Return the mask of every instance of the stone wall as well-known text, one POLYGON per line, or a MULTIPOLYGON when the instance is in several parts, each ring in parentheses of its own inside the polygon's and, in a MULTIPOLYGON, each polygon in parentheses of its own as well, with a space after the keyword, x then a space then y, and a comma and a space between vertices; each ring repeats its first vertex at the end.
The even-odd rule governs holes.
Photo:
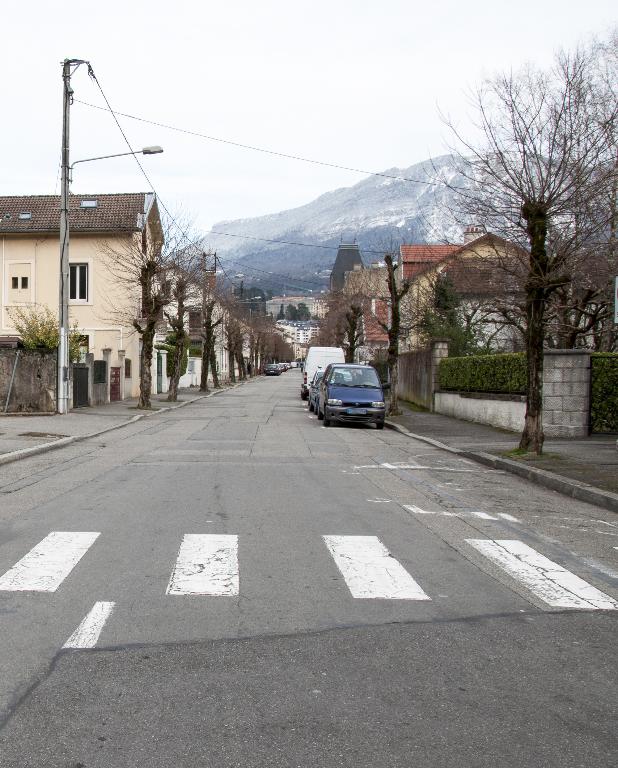
POLYGON ((585 350, 546 350, 544 357, 543 386, 543 423, 545 435, 549 437, 578 438, 589 435, 590 410, 590 379, 591 371, 590 352, 585 350))
POLYGON ((448 343, 442 340, 433 340, 430 349, 423 349, 400 354, 398 362, 398 396, 403 399, 432 410, 434 409, 434 394, 438 387, 437 380, 439 363, 441 359, 448 356, 448 343))
POLYGON ((494 396, 471 393, 445 392, 435 392, 435 412, 461 419, 493 426, 515 432, 523 431, 526 405, 524 396, 494 396))
POLYGON ((17 413, 21 412, 28 413, 34 412, 51 413, 56 412, 57 363, 56 352, 45 350, 0 349, 0 412, 17 413))

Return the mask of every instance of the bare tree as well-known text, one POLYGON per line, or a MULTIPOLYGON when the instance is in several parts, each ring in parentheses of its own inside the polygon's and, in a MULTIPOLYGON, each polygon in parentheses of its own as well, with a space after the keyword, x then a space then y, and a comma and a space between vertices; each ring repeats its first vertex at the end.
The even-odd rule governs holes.
POLYGON ((105 265, 115 280, 122 297, 118 304, 109 306, 110 314, 133 327, 141 338, 140 365, 140 389, 138 409, 151 409, 151 389, 152 383, 151 368, 155 335, 158 328, 164 324, 163 310, 171 302, 172 290, 168 274, 177 262, 177 254, 181 248, 184 237, 179 226, 169 220, 161 224, 158 218, 152 218, 142 231, 121 242, 101 242, 100 251, 105 265))
POLYGON ((169 281, 171 288, 171 299, 169 307, 164 312, 171 330, 174 348, 172 354, 170 380, 167 401, 176 402, 178 395, 178 387, 183 365, 189 346, 189 334, 187 328, 187 323, 189 307, 195 294, 195 287, 200 261, 194 247, 191 246, 177 254, 174 265, 168 272, 169 281))
POLYGON ((220 387, 216 362, 216 354, 215 350, 217 335, 217 328, 223 323, 223 312, 218 300, 218 296, 216 288, 216 269, 217 257, 214 253, 214 266, 210 268, 208 260, 211 254, 202 253, 201 264, 200 286, 202 299, 201 308, 202 364, 200 383, 200 391, 208 392, 208 378, 210 369, 215 389, 220 387))
POLYGON ((354 363, 357 349, 362 339, 362 328, 361 321, 363 313, 363 307, 361 301, 358 299, 350 304, 348 309, 345 313, 345 338, 344 342, 345 356, 346 363, 354 363))
POLYGON ((602 240, 609 224, 607 205, 616 178, 615 139, 617 110, 615 90, 601 114, 595 75, 595 52, 581 49, 570 55, 560 53, 551 72, 542 72, 529 68, 516 75, 504 75, 488 83, 477 94, 476 107, 483 140, 480 147, 466 141, 453 129, 465 148, 459 155, 460 170, 467 182, 467 190, 457 189, 462 210, 466 217, 528 249, 528 260, 524 282, 524 326, 528 371, 528 383, 525 424, 520 443, 520 449, 541 453, 543 445, 542 406, 543 349, 546 333, 548 307, 553 294, 571 281, 569 266, 575 255, 590 251, 591 244, 602 240))
POLYGON ((389 316, 386 323, 376 317, 380 325, 386 332, 388 336, 387 362, 390 384, 390 398, 389 415, 398 415, 400 411, 398 405, 398 367, 400 336, 402 331, 401 318, 401 301, 409 292, 411 285, 409 281, 403 278, 398 283, 396 274, 397 266, 394 262, 392 253, 388 252, 383 255, 387 273, 389 316))

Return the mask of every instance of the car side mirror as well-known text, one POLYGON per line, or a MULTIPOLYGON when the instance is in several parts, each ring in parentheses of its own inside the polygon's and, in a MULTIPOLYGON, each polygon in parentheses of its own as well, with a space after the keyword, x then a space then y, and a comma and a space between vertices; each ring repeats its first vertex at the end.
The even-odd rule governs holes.
POLYGON ((391 389, 391 384, 387 382, 381 384, 381 387, 383 391, 387 391, 391 389))

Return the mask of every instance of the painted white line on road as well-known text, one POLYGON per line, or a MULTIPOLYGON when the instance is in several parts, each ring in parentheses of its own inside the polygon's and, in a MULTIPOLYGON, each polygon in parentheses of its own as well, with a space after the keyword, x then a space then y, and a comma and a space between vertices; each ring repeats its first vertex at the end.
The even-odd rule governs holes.
POLYGON ((97 643, 101 632, 107 620, 111 614, 115 606, 115 602, 108 602, 100 601, 95 603, 93 607, 66 642, 63 647, 66 649, 78 649, 93 648, 97 643))
POLYGON ((497 518, 486 513, 481 511, 476 510, 472 510, 468 513, 473 517, 475 517, 479 519, 490 520, 494 520, 494 522, 497 518))
POLYGON ((224 596, 239 595, 238 556, 238 536, 222 534, 211 535, 205 534, 186 534, 181 544, 174 570, 165 594, 182 595, 201 595, 224 596))
POLYGON ((392 499, 381 498, 377 498, 371 499, 367 499, 368 502, 373 503, 391 503, 392 499))
POLYGON ((518 518, 510 514, 506 513, 497 513, 498 517, 510 522, 519 523, 521 522, 518 518))
POLYGON ((52 532, 37 545, 0 578, 0 591, 23 591, 54 592, 71 572, 100 534, 99 532, 52 532))
POLYGON ((354 598, 430 600, 428 596, 397 560, 392 557, 388 550, 376 536, 339 536, 323 536, 325 542, 351 593, 354 598))
POLYGON ((413 505, 403 505, 404 509, 416 514, 437 514, 437 511, 424 510, 420 508, 413 505))
POLYGON ((524 543, 518 540, 499 540, 465 539, 468 543, 514 578, 523 584, 538 597, 551 606, 557 608, 618 609, 618 602, 569 571, 545 557, 524 543))
POLYGON ((370 469, 405 470, 427 470, 443 472, 462 473, 470 473, 474 472, 479 473, 485 473, 490 471, 497 472, 494 470, 488 470, 486 471, 480 470, 434 466, 411 464, 393 464, 386 462, 386 463, 367 465, 354 466, 351 468, 355 470, 370 469))

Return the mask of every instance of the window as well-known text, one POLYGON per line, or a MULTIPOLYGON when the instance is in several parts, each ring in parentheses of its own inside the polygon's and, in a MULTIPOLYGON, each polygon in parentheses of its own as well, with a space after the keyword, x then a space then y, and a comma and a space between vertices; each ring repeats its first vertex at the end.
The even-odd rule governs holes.
POLYGON ((88 301, 88 264, 70 264, 70 281, 69 298, 73 301, 88 301))
POLYGON ((97 208, 98 203, 97 200, 91 199, 83 199, 80 204, 81 208, 97 208))
POLYGON ((23 290, 28 288, 28 277, 21 276, 21 289, 23 290))
POLYGON ((107 384, 107 364, 105 360, 100 361, 95 359, 94 363, 94 367, 93 384, 107 384))
POLYGON ((19 278, 15 276, 13 276, 12 279, 12 289, 18 289, 19 287, 19 278))
POLYGON ((130 379, 131 377, 131 359, 125 359, 124 364, 124 372, 125 378, 130 379))
POLYGON ((31 212, 25 212, 20 212, 17 217, 21 220, 29 220, 33 217, 32 216, 31 212))

